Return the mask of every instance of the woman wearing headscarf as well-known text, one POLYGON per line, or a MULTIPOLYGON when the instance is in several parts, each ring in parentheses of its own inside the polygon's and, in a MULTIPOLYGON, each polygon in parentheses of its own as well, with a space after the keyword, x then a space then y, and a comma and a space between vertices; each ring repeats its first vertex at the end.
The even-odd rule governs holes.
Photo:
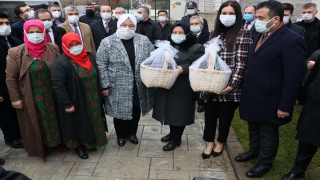
POLYGON ((125 145, 125 138, 129 138, 130 142, 134 144, 138 144, 138 140, 136 134, 141 113, 145 115, 152 109, 154 98, 155 88, 148 88, 142 83, 140 75, 140 65, 144 60, 148 58, 150 54, 154 49, 153 45, 146 36, 135 33, 137 22, 136 18, 132 15, 128 14, 122 14, 117 23, 117 29, 116 33, 102 40, 97 53, 97 60, 98 68, 100 73, 101 85, 103 89, 103 95, 105 98, 105 106, 107 114, 114 117, 114 124, 117 136, 117 142, 120 147, 125 145))
POLYGON ((171 45, 176 48, 179 52, 175 58, 179 71, 179 75, 174 84, 169 90, 161 88, 157 88, 155 102, 153 109, 153 118, 161 122, 162 124, 170 126, 170 133, 161 139, 162 142, 170 142, 163 147, 164 152, 174 150, 176 146, 180 146, 181 142, 181 139, 185 126, 193 124, 195 116, 195 105, 196 97, 190 85, 189 76, 189 67, 193 62, 199 58, 205 53, 203 45, 197 43, 197 37, 190 30, 190 26, 183 22, 176 22, 171 29, 171 36, 167 36, 171 45))
POLYGON ((96 151, 96 146, 103 146, 107 144, 107 140, 105 131, 107 131, 105 115, 102 105, 101 99, 101 91, 98 72, 96 67, 95 58, 92 52, 86 50, 79 35, 75 33, 67 33, 62 38, 62 49, 64 53, 56 59, 52 66, 52 75, 53 87, 57 95, 58 101, 58 108, 61 130, 64 142, 68 148, 75 150, 80 158, 87 159, 88 157, 86 150, 96 151))
POLYGON ((7 65, 6 72, 7 76, 6 81, 13 107, 17 110, 17 114, 23 142, 26 152, 33 155, 37 155, 44 159, 44 156, 49 154, 48 148, 58 146, 61 142, 60 133, 55 106, 54 97, 52 86, 50 71, 51 66, 55 58, 59 57, 59 49, 54 43, 47 43, 46 39, 44 26, 42 22, 37 20, 29 20, 24 25, 24 41, 25 43, 19 46, 9 49, 7 59, 7 65))

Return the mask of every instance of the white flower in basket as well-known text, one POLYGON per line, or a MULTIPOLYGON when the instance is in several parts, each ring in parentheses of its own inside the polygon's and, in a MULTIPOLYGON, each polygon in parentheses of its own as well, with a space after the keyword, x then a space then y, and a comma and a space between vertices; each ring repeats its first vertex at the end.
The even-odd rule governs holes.
POLYGON ((232 72, 228 65, 217 55, 217 52, 221 50, 218 44, 219 36, 214 38, 207 43, 206 48, 206 53, 193 63, 189 68, 189 78, 192 89, 196 92, 203 91, 210 92, 218 94, 227 87, 232 72))
POLYGON ((175 63, 174 56, 179 52, 171 46, 169 41, 156 41, 156 44, 155 44, 158 48, 151 53, 150 57, 143 62, 142 61, 141 68, 141 77, 142 81, 148 88, 153 87, 157 87, 161 88, 170 89, 174 83, 178 75, 178 71, 176 61, 175 63))

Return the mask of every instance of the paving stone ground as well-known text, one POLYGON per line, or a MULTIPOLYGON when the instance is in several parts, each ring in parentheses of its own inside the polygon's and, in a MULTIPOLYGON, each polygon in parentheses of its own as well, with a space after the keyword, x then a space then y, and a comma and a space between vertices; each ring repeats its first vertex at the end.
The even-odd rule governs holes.
POLYGON ((140 119, 137 135, 139 139, 139 145, 134 145, 127 141, 124 147, 119 147, 116 141, 115 131, 111 117, 107 117, 109 131, 107 135, 109 142, 105 147, 98 148, 97 152, 88 152, 90 158, 86 160, 81 160, 73 150, 63 153, 52 150, 49 156, 45 158, 45 161, 38 157, 30 155, 22 149, 14 149, 5 145, 3 137, 0 137, 0 157, 5 159, 6 163, 2 166, 7 170, 14 170, 22 173, 34 180, 131 180, 158 179, 175 179, 188 180, 197 177, 209 177, 226 180, 236 180, 234 172, 226 151, 220 156, 215 158, 211 156, 210 159, 203 160, 201 154, 206 145, 202 139, 204 123, 203 114, 196 114, 195 124, 186 127, 182 140, 182 144, 173 151, 167 152, 162 151, 162 147, 167 143, 161 143, 160 138, 168 133, 169 127, 160 125, 160 123, 151 118, 151 113, 140 119))

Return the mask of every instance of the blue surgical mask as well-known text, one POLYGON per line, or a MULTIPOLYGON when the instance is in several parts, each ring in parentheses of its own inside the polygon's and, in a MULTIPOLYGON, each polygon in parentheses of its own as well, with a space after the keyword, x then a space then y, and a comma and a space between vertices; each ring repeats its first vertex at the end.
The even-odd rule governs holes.
POLYGON ((143 20, 144 19, 143 14, 137 14, 137 21, 139 22, 143 20))
POLYGON ((199 25, 195 26, 190 26, 190 30, 194 33, 197 33, 201 31, 201 29, 199 25))
POLYGON ((179 44, 186 40, 186 35, 184 34, 171 34, 171 37, 172 41, 176 43, 177 44, 179 44))
POLYGON ((187 9, 187 14, 189 15, 193 15, 195 13, 195 9, 187 9))
POLYGON ((262 33, 266 33, 270 31, 270 29, 276 24, 274 24, 270 27, 269 28, 265 26, 269 23, 269 22, 273 20, 273 18, 271 19, 270 20, 266 22, 258 20, 256 20, 255 25, 256 31, 262 33))
POLYGON ((244 14, 244 20, 248 22, 250 22, 254 20, 255 18, 254 19, 254 14, 244 14))

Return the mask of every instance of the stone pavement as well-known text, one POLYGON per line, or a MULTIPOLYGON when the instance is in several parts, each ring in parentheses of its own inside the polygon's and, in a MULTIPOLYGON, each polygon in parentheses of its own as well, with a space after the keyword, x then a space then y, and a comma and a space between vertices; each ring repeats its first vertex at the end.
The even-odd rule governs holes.
POLYGON ((160 125, 160 123, 151 118, 151 113, 146 116, 141 118, 137 135, 139 139, 139 145, 134 145, 127 141, 124 147, 118 147, 116 140, 116 136, 111 117, 107 117, 109 131, 108 135, 109 143, 104 147, 100 147, 97 152, 88 152, 90 158, 86 160, 80 159, 73 150, 63 153, 53 151, 44 161, 38 157, 30 155, 22 149, 13 149, 5 144, 2 136, 0 140, 0 157, 5 159, 6 163, 2 166, 7 170, 14 170, 22 173, 35 180, 112 180, 173 179, 178 179, 187 180, 196 177, 211 177, 226 180, 236 180, 234 172, 226 151, 224 151, 221 156, 215 158, 211 156, 209 159, 203 160, 201 154, 205 147, 205 143, 202 139, 203 129, 204 125, 203 114, 196 114, 195 124, 186 127, 182 140, 182 144, 173 151, 167 152, 162 151, 162 147, 167 143, 161 143, 160 138, 168 133, 169 127, 160 125))

